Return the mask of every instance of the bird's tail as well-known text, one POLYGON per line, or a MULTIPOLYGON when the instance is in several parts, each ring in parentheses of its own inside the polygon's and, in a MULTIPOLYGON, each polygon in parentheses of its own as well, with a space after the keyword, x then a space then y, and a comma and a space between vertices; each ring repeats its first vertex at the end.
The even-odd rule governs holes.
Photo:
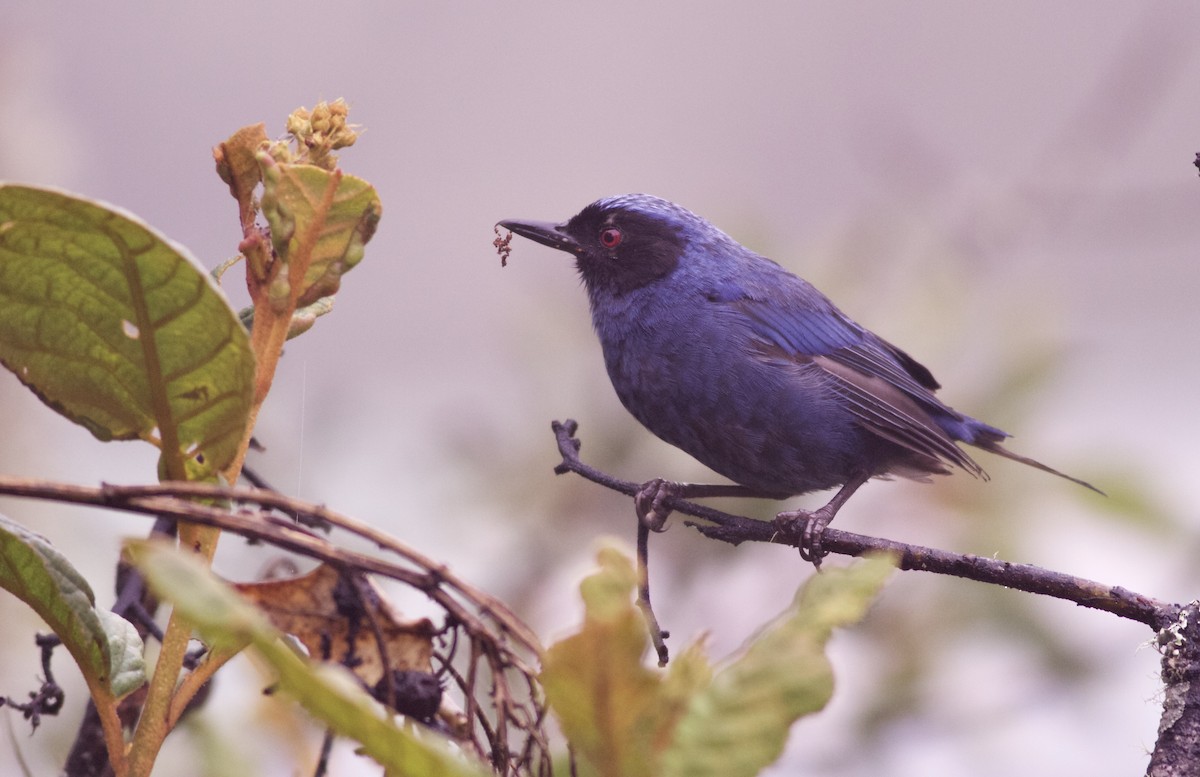
POLYGON ((1102 490, 1083 480, 1066 474, 1040 462, 1013 452, 1004 447, 998 440, 983 438, 971 443, 975 446, 990 452, 1073 482, 1103 496, 1107 496, 1102 490))

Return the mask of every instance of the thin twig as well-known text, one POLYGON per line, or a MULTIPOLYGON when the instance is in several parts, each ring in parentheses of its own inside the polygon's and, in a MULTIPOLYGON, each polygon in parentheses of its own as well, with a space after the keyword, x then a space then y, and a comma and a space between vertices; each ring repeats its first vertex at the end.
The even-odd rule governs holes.
POLYGON ((665 641, 669 636, 669 632, 663 630, 659 624, 651 603, 649 580, 649 559, 648 544, 650 529, 646 522, 639 516, 637 524, 637 558, 638 588, 637 605, 641 610, 646 621, 653 646, 654 646, 660 667, 665 667, 669 660, 669 651, 665 641))

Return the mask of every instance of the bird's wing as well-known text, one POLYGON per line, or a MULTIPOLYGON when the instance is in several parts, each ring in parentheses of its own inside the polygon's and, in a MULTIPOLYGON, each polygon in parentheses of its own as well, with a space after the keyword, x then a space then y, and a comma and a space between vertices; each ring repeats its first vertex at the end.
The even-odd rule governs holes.
POLYGON ((933 391, 939 387, 930 372, 911 357, 854 322, 815 289, 800 280, 800 284, 759 295, 726 286, 718 296, 722 302, 732 305, 753 334, 771 352, 779 352, 790 358, 811 362, 831 376, 834 389, 843 397, 858 422, 869 431, 912 452, 930 463, 943 460, 980 476, 983 470, 961 449, 935 418, 961 424, 963 417, 934 396, 933 391))

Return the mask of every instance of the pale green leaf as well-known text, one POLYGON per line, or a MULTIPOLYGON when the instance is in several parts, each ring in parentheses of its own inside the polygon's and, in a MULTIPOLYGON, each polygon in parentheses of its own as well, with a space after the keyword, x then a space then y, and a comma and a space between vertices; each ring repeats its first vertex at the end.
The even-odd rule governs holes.
POLYGON ((751 777, 776 760, 782 752, 791 724, 800 717, 822 709, 833 694, 833 672, 823 650, 833 629, 860 620, 893 567, 889 561, 874 559, 843 569, 829 568, 811 578, 798 594, 791 608, 757 635, 737 658, 718 672, 707 689, 695 695, 686 714, 681 718, 672 743, 663 755, 661 775, 683 777, 751 777))
MULTIPOLYGON (((332 312, 335 298, 331 296, 321 298, 311 304, 294 311, 287 333, 287 339, 290 340, 306 332, 314 326, 317 319, 332 312)), ((254 319, 254 307, 247 307, 237 313, 243 325, 248 331, 252 330, 254 319)))
POLYGON ((130 215, 112 207, 52 190, 0 184, 0 360, 53 409, 90 430, 99 440, 144 438, 161 447, 171 476, 182 477, 177 465, 187 461, 194 477, 202 477, 229 464, 243 435, 250 405, 254 373, 253 357, 245 331, 210 277, 187 252, 130 215))
POLYGON ((173 604, 178 612, 196 627, 209 643, 226 647, 250 644, 277 673, 279 690, 293 698, 336 733, 361 743, 364 752, 389 770, 411 777, 481 777, 489 772, 452 753, 441 738, 398 727, 376 702, 370 698, 347 670, 325 664, 315 664, 287 645, 263 615, 193 557, 164 544, 145 541, 130 541, 126 546, 131 558, 157 595, 173 604))
POLYGON ((0 515, 0 585, 30 606, 62 641, 84 674, 118 698, 141 686, 145 681, 141 639, 130 623, 112 613, 96 609, 93 592, 87 582, 63 556, 43 537, 0 515))
POLYGON ((709 661, 702 641, 687 646, 672 659, 663 677, 662 692, 664 701, 670 711, 669 716, 672 720, 678 719, 684 712, 694 696, 710 684, 713 676, 713 667, 709 661))
POLYGON ((111 687, 115 696, 121 697, 138 688, 146 681, 146 670, 144 658, 144 644, 134 625, 111 611, 101 609, 96 611, 108 639, 108 650, 110 658, 110 669, 111 687))
POLYGON ((599 553, 600 569, 581 583, 581 592, 587 609, 582 630, 550 647, 545 656, 541 679, 548 701, 576 753, 598 774, 630 777, 657 775, 657 754, 667 745, 676 720, 683 712, 693 692, 707 680, 708 667, 699 648, 686 650, 664 681, 662 673, 644 664, 648 641, 644 618, 631 601, 637 575, 628 556, 608 547, 599 553))

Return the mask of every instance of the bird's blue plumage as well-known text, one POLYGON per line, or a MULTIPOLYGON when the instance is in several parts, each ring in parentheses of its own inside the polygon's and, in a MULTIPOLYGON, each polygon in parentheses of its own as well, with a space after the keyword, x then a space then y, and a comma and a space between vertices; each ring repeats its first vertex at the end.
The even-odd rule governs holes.
POLYGON ((984 472, 956 443, 975 445, 1060 475, 1052 469, 1003 449, 1004 432, 953 410, 934 395, 939 386, 927 369, 899 349, 853 321, 812 285, 741 245, 707 221, 675 204, 649 195, 631 194, 597 201, 563 224, 511 221, 501 223, 517 233, 574 254, 589 297, 594 328, 601 343, 608 374, 623 405, 648 429, 730 479, 764 494, 787 496, 891 474, 922 478, 958 466, 980 476, 984 472))

